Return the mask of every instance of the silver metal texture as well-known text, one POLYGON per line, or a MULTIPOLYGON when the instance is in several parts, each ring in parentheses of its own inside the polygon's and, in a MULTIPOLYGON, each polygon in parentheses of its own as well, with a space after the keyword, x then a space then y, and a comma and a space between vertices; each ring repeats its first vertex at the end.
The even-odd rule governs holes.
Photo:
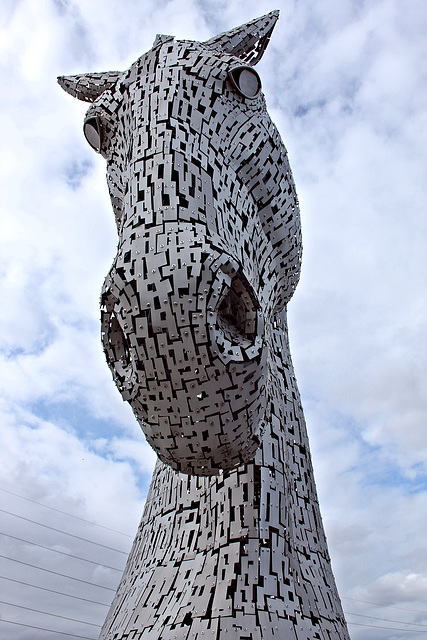
POLYGON ((263 54, 279 14, 275 11, 205 42, 177 41, 172 36, 158 35, 152 48, 125 71, 64 77, 57 80, 69 94, 91 103, 84 122, 87 140, 107 161, 107 179, 119 236, 118 252, 101 292, 102 342, 114 380, 160 459, 155 469, 141 524, 120 584, 100 636, 102 640, 266 639, 301 640, 349 638, 332 572, 318 504, 302 407, 292 366, 287 334, 286 306, 299 280, 302 247, 298 203, 286 150, 268 114, 255 66, 263 54))

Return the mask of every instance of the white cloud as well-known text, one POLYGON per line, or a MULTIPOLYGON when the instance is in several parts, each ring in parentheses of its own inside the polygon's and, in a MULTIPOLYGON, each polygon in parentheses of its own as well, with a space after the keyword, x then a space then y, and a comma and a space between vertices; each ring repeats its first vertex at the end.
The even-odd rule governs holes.
MULTIPOLYGON (((99 340, 98 294, 115 252, 116 234, 106 186, 104 161, 91 153, 80 131, 86 106, 64 94, 56 84, 56 75, 124 68, 150 46, 157 32, 199 40, 280 7, 281 17, 259 69, 272 115, 288 148, 302 206, 304 251, 302 280, 290 305, 290 338, 310 435, 317 482, 336 576, 347 611, 423 623, 415 614, 384 607, 425 610, 426 530, 426 396, 424 389, 426 359, 425 242, 427 94, 423 69, 427 13, 421 0, 405 3, 400 0, 282 2, 173 0, 163 3, 114 0, 110 3, 24 0, 2 4, 1 72, 2 76, 0 181, 3 196, 0 223, 0 349, 1 407, 0 487, 131 535, 135 532, 154 459, 128 407, 122 403, 105 363, 99 340)), ((1 492, 3 508, 115 547, 131 540, 1 492)), ((50 552, 5 538, 5 549, 12 557, 43 562, 90 581, 114 584, 119 574, 107 568, 54 560, 50 552)), ((7 532, 83 556, 89 549, 82 541, 56 535, 9 515, 7 532)), ((6 582, 14 602, 46 609, 46 593, 6 582)), ((352 639, 408 640, 414 634, 351 626, 352 639)), ((79 585, 30 570, 33 583, 79 595, 79 585)), ((3 574, 21 579, 29 569, 3 559, 3 574)), ((101 624, 106 609, 92 604, 86 618, 101 624)), ((6 628, 11 640, 37 637, 12 626, 6 628)), ((66 615, 71 602, 54 596, 55 610, 66 615)), ((111 565, 111 553, 98 547, 100 562, 111 565)), ((86 585, 92 599, 100 598, 102 590, 86 585)), ((399 626, 364 618, 367 625, 399 626)), ((105 590, 103 603, 113 594, 105 590)), ((10 608, 9 619, 18 619, 10 608)))
POLYGON ((425 603, 427 595, 427 574, 414 573, 405 570, 398 572, 385 574, 365 588, 358 588, 353 591, 354 597, 360 599, 367 599, 374 600, 381 604, 415 602, 425 603))

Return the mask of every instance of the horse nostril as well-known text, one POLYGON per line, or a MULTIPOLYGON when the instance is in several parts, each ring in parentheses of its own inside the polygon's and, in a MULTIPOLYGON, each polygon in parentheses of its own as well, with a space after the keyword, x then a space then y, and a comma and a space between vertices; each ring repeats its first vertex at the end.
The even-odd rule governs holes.
POLYGON ((242 274, 238 274, 233 279, 230 287, 222 299, 217 310, 217 320, 219 327, 226 335, 231 342, 239 344, 243 346, 254 342, 257 335, 257 310, 259 306, 252 288, 246 279, 242 274))
POLYGON ((127 339, 114 312, 107 312, 103 311, 101 319, 102 321, 102 341, 108 364, 120 381, 124 381, 125 375, 125 371, 131 363, 130 352, 127 339))

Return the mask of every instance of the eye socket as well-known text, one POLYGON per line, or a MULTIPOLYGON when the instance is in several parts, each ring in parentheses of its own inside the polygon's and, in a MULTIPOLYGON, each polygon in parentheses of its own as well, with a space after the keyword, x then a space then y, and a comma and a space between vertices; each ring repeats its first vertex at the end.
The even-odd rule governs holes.
POLYGON ((229 77, 235 88, 245 97, 251 99, 257 97, 261 89, 261 81, 256 71, 252 67, 242 66, 230 70, 229 77))
POLYGON ((99 153, 101 148, 102 140, 102 135, 99 117, 95 116, 90 118, 85 121, 84 126, 84 134, 89 144, 95 151, 99 153))

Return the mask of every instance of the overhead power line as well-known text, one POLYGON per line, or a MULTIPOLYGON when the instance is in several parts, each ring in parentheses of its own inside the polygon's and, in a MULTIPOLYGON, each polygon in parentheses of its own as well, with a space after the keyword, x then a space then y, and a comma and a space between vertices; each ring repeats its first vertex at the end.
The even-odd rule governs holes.
POLYGON ((368 604, 374 605, 379 607, 388 608, 398 609, 399 610, 420 613, 427 614, 427 611, 417 610, 400 607, 397 607, 393 605, 387 605, 374 602, 356 599, 342 596, 341 599, 349 600, 354 602, 358 602, 368 604))
MULTIPOLYGON (((100 528, 131 538, 132 536, 125 533, 83 518, 31 499, 0 487, 0 491, 4 492, 50 510, 100 528)), ((44 524, 0 508, 1 512, 48 529, 109 550, 126 555, 127 552, 119 550, 44 524)), ((22 539, 12 535, 0 532, 1 535, 63 555, 120 572, 123 570, 64 552, 27 540, 22 539)), ((108 604, 95 601, 35 585, 4 576, 0 576, 0 578, 59 595, 76 599, 99 605, 108 607, 108 604)), ((0 557, 56 575, 110 591, 116 591, 114 589, 76 578, 1 555, 0 557)), ((415 623, 372 616, 350 612, 345 612, 346 614, 369 619, 413 626, 427 627, 425 624, 415 623)), ((425 611, 387 605, 343 596, 342 599, 358 602, 384 608, 390 608, 408 612, 425 613, 425 611)), ((380 626, 346 621, 350 625, 362 626, 375 629, 383 629, 416 633, 425 632, 424 629, 412 629, 380 626)), ((22 606, 0 601, 0 603, 15 607, 80 623, 100 627, 98 625, 22 606)), ((85 636, 71 634, 14 622, 8 620, 0 619, 3 622, 78 638, 86 640, 85 636)), ((88 637, 87 640, 95 640, 88 637)))
POLYGON ((124 571, 122 568, 118 568, 103 564, 99 562, 83 558, 69 553, 54 549, 48 546, 43 545, 35 542, 26 540, 0 531, 0 535, 1 535, 32 545, 63 555, 99 566, 120 572, 124 571))
POLYGON ((15 622, 1 618, 0 623, 4 623, 11 624, 32 629, 40 630, 55 633, 59 635, 67 636, 77 638, 81 640, 96 640, 96 638, 79 635, 63 632, 58 631, 50 629, 22 623, 15 622))
POLYGON ((129 552, 119 550, 100 543, 94 542, 85 538, 76 535, 41 523, 19 515, 0 508, 0 512, 2 512, 12 516, 48 529, 80 540, 101 547, 127 556, 129 552))
POLYGON ((73 577, 57 572, 34 565, 26 562, 11 558, 0 554, 0 558, 3 558, 7 560, 27 566, 56 575, 72 580, 87 584, 93 586, 114 592, 117 590, 112 588, 101 585, 80 579, 73 577))
POLYGON ((350 625, 361 626, 376 629, 383 629, 397 631, 403 631, 407 633, 425 633, 425 631, 423 630, 417 630, 409 629, 394 627, 390 627, 374 625, 370 625, 361 623, 351 622, 347 621, 347 624, 350 625))
POLYGON ((0 487, 0 491, 4 492, 32 503, 62 514, 79 520, 84 522, 110 531, 128 537, 132 539, 134 536, 97 523, 69 513, 34 500, 28 498, 13 492, 0 487))
POLYGON ((2 579, 13 582, 23 585, 53 593, 57 595, 65 596, 66 597, 76 599, 90 603, 96 604, 102 606, 107 607, 111 606, 107 603, 100 602, 74 595, 68 594, 55 590, 25 582, 12 578, 5 576, 0 575, 0 579, 2 579))
POLYGON ((3 604, 9 606, 34 612, 45 615, 62 619, 69 621, 75 622, 92 626, 99 628, 101 625, 89 622, 83 621, 73 618, 60 615, 36 609, 31 608, 21 605, 14 604, 9 602, 3 601, 0 600, 0 604, 3 604))
POLYGON ((415 626, 427 627, 427 625, 426 624, 416 623, 399 620, 390 619, 371 616, 365 614, 361 614, 350 612, 344 612, 346 616, 347 615, 353 615, 359 617, 367 618, 382 621, 404 624, 415 626))

